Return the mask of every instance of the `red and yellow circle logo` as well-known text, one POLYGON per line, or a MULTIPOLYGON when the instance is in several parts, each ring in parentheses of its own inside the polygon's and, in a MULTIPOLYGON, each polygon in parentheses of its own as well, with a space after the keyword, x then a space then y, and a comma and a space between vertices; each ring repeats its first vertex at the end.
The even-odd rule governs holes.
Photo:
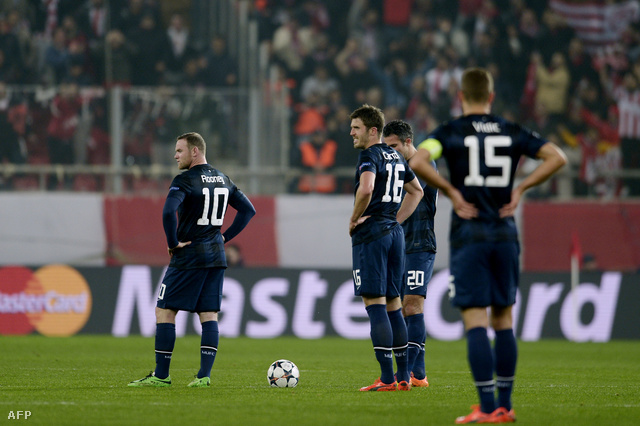
POLYGON ((92 304, 92 297, 88 284, 82 275, 74 268, 64 265, 50 265, 38 269, 34 272, 25 267, 8 267, 0 268, 0 335, 14 335, 29 334, 35 330, 46 336, 70 336, 75 334, 83 328, 90 316, 92 304))

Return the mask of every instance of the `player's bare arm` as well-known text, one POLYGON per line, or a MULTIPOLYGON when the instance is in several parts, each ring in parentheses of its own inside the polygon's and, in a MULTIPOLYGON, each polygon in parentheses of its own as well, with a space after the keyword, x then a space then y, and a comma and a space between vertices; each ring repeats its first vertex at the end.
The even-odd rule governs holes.
POLYGON ((431 153, 428 149, 419 148, 417 152, 410 160, 409 164, 413 171, 428 184, 440 190, 451 200, 453 208, 457 215, 463 219, 471 219, 477 217, 478 211, 476 207, 472 204, 467 202, 459 191, 448 181, 440 175, 437 172, 431 165, 431 153))
POLYGON ((423 196, 423 191, 417 178, 414 178, 411 182, 405 183, 403 189, 407 192, 397 213, 396 218, 399 223, 403 223, 415 210, 423 196))
POLYGON ((375 182, 375 175, 373 172, 365 171, 360 177, 359 185, 355 195, 354 208, 350 219, 349 228, 349 234, 351 235, 354 229, 368 218, 368 216, 362 216, 369 204, 371 200, 375 182))
POLYGON ((513 215, 525 191, 530 188, 540 184, 546 181, 551 176, 567 163, 567 159, 563 151, 555 144, 551 142, 546 142, 540 149, 537 154, 537 158, 543 160, 541 164, 530 174, 512 191, 510 203, 503 206, 500 210, 500 217, 508 217, 513 215))

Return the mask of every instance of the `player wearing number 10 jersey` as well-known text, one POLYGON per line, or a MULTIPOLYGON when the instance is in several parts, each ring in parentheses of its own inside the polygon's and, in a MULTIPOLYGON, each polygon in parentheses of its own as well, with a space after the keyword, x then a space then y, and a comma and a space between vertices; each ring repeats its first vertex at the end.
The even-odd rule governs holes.
POLYGON ((255 209, 249 200, 228 177, 207 163, 205 140, 197 133, 186 133, 177 138, 175 154, 179 169, 187 170, 173 179, 163 210, 163 224, 171 258, 170 263, 162 282, 156 305, 156 337, 155 341, 156 369, 146 377, 132 382, 128 386, 170 386, 169 366, 176 338, 175 321, 177 312, 181 310, 198 313, 202 326, 200 370, 189 387, 206 387, 210 385, 210 373, 216 356, 219 339, 218 314, 221 305, 224 271, 227 266, 223 245, 241 232, 255 213, 255 209), (238 210, 233 222, 224 234, 220 232, 228 205, 238 210))
POLYGON ((408 342, 407 329, 401 311, 400 293, 404 268, 404 234, 400 224, 410 216, 422 197, 423 192, 418 180, 408 166, 405 159, 381 140, 384 123, 384 115, 378 108, 368 105, 363 105, 351 114, 351 134, 355 148, 364 150, 359 154, 356 175, 354 208, 350 219, 349 230, 352 240, 352 253, 355 294, 363 299, 371 326, 371 337, 376 357, 380 365, 381 375, 372 385, 362 387, 360 391, 383 391, 410 390, 407 349, 408 342), (397 383, 394 377, 393 354, 396 358, 397 370, 397 383), (407 194, 402 198, 403 188, 407 194))
POLYGON ((410 166, 418 176, 439 189, 451 199, 453 206, 450 234, 450 299, 461 311, 466 332, 468 359, 480 400, 469 415, 456 418, 456 423, 503 423, 516 421, 511 401, 517 356, 517 346, 512 327, 512 306, 515 302, 519 273, 519 247, 513 214, 525 190, 546 180, 566 163, 566 158, 558 147, 516 124, 490 114, 491 106, 494 97, 492 76, 485 70, 480 68, 469 68, 462 75, 460 98, 462 102, 463 116, 440 126, 418 146, 418 151, 410 161, 410 166), (524 155, 542 160, 538 167, 514 188, 514 178, 519 159, 524 155), (443 156, 449 169, 450 182, 438 175, 429 163, 443 156), (489 323, 496 333, 493 350, 487 333, 489 323), (491 305, 491 318, 486 312, 491 305), (498 387, 497 402, 495 391, 498 387))

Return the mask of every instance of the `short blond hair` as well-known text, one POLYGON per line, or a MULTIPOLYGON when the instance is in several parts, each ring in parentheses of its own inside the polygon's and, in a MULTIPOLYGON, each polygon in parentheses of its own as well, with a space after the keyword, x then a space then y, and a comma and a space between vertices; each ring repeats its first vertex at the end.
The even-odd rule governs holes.
POLYGON ((199 133, 193 132, 188 132, 178 136, 176 140, 180 140, 182 139, 186 140, 189 149, 196 147, 200 150, 203 155, 206 155, 206 143, 203 138, 199 133))
POLYGON ((461 90, 463 98, 468 102, 474 104, 489 103, 490 95, 493 93, 494 87, 493 79, 490 73, 486 69, 480 68, 468 68, 463 72, 461 80, 461 90))

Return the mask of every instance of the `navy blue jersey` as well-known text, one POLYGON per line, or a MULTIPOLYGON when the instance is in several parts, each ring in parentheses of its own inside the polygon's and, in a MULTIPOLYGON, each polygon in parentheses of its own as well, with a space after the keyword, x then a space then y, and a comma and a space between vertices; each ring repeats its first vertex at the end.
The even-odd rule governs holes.
POLYGON ((362 224, 356 227, 352 235, 352 245, 372 241, 386 235, 397 225, 396 215, 402 201, 403 187, 405 182, 410 182, 416 177, 404 158, 386 144, 378 143, 362 151, 359 155, 355 179, 355 193, 358 189, 361 174, 368 171, 375 173, 375 182, 371 200, 362 216, 372 216, 362 224))
POLYGON ((489 115, 467 115, 441 125, 428 137, 438 140, 442 145, 442 155, 446 160, 452 185, 461 192, 466 201, 475 205, 479 211, 479 216, 472 220, 462 220, 453 211, 450 239, 452 247, 460 246, 467 242, 492 241, 517 241, 517 231, 513 217, 500 218, 499 209, 510 202, 515 172, 522 155, 534 158, 540 149, 547 141, 541 138, 538 134, 500 117, 489 115))
MULTIPOLYGON (((436 252, 435 223, 435 219, 437 196, 437 189, 429 186, 419 178, 420 184, 423 190, 423 196, 418 205, 412 214, 402 225, 405 236, 405 249, 407 254, 425 251, 436 252)), ((436 163, 432 160, 432 166, 436 169, 436 163)))
POLYGON ((228 205, 238 205, 245 196, 228 177, 208 164, 195 166, 175 177, 171 184, 168 197, 175 197, 179 200, 177 236, 180 242, 192 241, 190 245, 175 251, 171 259, 170 266, 182 269, 188 269, 208 267, 227 267, 224 252, 224 243, 220 231, 228 205))

